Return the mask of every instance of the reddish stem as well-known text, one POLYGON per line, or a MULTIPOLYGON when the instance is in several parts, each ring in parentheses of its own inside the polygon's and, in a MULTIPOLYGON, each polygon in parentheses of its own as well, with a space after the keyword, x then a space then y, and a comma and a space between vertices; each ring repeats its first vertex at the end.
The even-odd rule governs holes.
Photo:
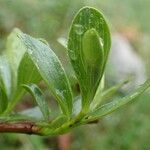
POLYGON ((17 133, 32 134, 41 134, 37 131, 39 131, 39 127, 37 127, 34 123, 30 122, 21 122, 17 123, 0 123, 0 133, 17 133))

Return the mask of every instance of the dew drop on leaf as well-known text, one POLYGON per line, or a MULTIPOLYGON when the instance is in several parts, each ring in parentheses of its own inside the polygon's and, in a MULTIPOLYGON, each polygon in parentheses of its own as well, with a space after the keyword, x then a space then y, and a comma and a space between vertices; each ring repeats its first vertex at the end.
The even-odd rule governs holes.
POLYGON ((76 55, 74 51, 70 50, 70 56, 72 60, 76 60, 77 59, 76 55))
POLYGON ((75 24, 74 27, 75 32, 79 35, 82 35, 84 31, 84 30, 83 26, 79 24, 75 24))
POLYGON ((104 21, 103 18, 100 18, 100 22, 102 25, 104 21))
POLYGON ((102 47, 104 46, 104 42, 102 38, 99 38, 100 43, 102 47))

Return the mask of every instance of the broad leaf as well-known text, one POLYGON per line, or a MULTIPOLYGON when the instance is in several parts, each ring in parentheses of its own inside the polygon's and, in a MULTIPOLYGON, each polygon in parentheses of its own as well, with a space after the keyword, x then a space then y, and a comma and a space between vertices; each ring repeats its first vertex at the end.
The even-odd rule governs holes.
POLYGON ((106 22, 102 14, 98 11, 93 8, 87 7, 83 7, 78 13, 75 17, 72 24, 69 35, 68 46, 68 51, 70 59, 76 74, 79 81, 81 91, 83 99, 82 101, 82 105, 85 109, 85 107, 89 107, 89 104, 92 100, 96 92, 98 86, 102 77, 104 69, 108 55, 110 47, 110 35, 108 27, 106 22))
POLYGON ((140 95, 148 88, 150 87, 150 80, 148 80, 136 90, 127 96, 126 96, 123 98, 116 100, 115 100, 112 102, 105 104, 98 108, 94 111, 88 114, 88 116, 89 116, 87 120, 85 118, 84 122, 85 120, 89 122, 90 121, 92 121, 100 118, 101 117, 106 115, 114 111, 124 105, 132 101, 140 95))
POLYGON ((52 50, 47 45, 40 41, 28 35, 24 34, 23 33, 20 37, 21 40, 23 44, 26 48, 29 55, 35 65, 41 76, 46 83, 50 89, 53 95, 59 103, 60 106, 62 110, 65 115, 70 115, 72 112, 72 93, 71 88, 66 75, 62 66, 58 58, 52 50))
POLYGON ((31 93, 34 98, 42 113, 45 120, 48 121, 49 119, 50 110, 46 101, 41 90, 34 84, 29 84, 31 85, 23 85, 24 88, 29 92, 31 93))

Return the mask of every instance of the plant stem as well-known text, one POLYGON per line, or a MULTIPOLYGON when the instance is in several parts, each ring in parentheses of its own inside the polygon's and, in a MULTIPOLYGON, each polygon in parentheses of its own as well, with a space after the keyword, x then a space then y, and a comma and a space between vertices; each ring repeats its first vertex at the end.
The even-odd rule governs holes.
POLYGON ((20 133, 29 134, 33 134, 40 135, 40 128, 38 126, 31 122, 27 122, 23 121, 25 122, 19 122, 15 123, 17 122, 7 123, 3 123, 5 122, 0 123, 0 133, 20 133))

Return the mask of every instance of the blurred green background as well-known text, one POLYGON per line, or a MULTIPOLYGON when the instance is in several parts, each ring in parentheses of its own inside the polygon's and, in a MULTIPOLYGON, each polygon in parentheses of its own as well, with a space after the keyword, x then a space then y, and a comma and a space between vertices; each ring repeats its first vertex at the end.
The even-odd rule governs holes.
MULTIPOLYGON (((92 6, 102 11, 108 20, 112 35, 113 34, 118 33, 127 38, 133 48, 140 57, 146 69, 146 76, 150 77, 150 71, 149 67, 150 61, 150 50, 149 52, 150 44, 150 23, 149 16, 150 12, 149 8, 150 4, 150 0, 73 0, 25 0, 0 0, 0 53, 5 49, 6 38, 13 28, 18 27, 24 32, 38 38, 43 38, 47 40, 52 48, 62 61, 66 70, 69 70, 65 48, 58 42, 58 38, 63 37, 67 37, 70 25, 74 15, 82 6, 92 6)), ((84 126, 73 130, 70 134, 65 137, 44 137, 16 134, 0 134, 0 150, 34 150, 63 149, 61 143, 65 138, 70 140, 67 143, 71 150, 75 150, 79 149, 84 150, 150 150, 150 121, 149 117, 150 113, 149 109, 150 103, 150 92, 147 91, 135 102, 100 120, 98 124, 84 126)), ((108 86, 112 84, 112 79, 108 77, 106 84, 108 86)), ((109 70, 107 74, 110 74, 109 70)))

